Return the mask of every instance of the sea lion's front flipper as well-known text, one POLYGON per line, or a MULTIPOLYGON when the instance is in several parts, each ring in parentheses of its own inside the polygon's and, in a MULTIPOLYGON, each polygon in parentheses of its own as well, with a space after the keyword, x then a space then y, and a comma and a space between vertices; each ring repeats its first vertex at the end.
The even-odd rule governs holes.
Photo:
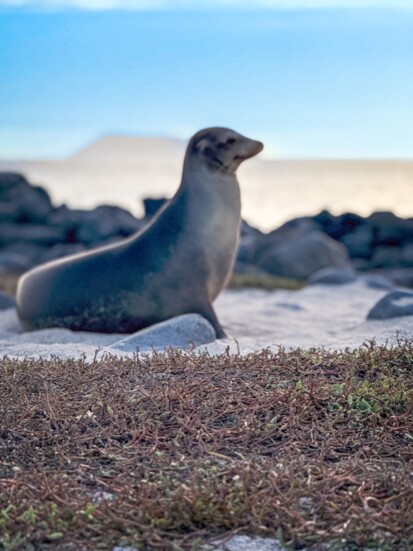
POLYGON ((210 322, 214 329, 216 333, 217 339, 225 339, 229 337, 225 332, 219 321, 215 312, 211 304, 204 304, 196 311, 210 322))

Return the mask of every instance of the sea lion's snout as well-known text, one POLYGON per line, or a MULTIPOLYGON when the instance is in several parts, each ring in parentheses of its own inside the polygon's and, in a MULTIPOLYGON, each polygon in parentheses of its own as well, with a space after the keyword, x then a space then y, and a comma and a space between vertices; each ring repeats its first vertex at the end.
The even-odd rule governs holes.
POLYGON ((256 153, 254 154, 257 154, 261 152, 264 148, 264 144, 263 143, 259 141, 255 141, 256 147, 256 153))
POLYGON ((264 144, 261 142, 256 140, 252 140, 248 139, 248 143, 247 150, 249 150, 249 155, 245 158, 249 158, 258 154, 264 149, 264 144))
POLYGON ((242 162, 258 154, 263 150, 264 146, 262 142, 254 140, 248 138, 244 138, 241 142, 240 140, 239 148, 234 157, 234 161, 239 164, 237 166, 242 162))

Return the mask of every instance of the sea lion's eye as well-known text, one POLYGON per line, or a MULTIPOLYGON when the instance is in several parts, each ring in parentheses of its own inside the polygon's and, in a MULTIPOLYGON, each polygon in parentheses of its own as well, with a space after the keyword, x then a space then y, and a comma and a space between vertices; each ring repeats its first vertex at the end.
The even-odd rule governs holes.
POLYGON ((234 138, 228 138, 226 143, 229 145, 231 145, 235 143, 236 141, 236 139, 234 138))

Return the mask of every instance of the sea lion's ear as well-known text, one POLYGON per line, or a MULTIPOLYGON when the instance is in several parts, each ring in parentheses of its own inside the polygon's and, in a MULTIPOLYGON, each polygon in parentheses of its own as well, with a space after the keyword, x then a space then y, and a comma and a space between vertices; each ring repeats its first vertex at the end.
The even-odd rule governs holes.
POLYGON ((201 138, 195 145, 195 150, 197 151, 204 152, 204 151, 210 144, 208 139, 206 138, 201 138))

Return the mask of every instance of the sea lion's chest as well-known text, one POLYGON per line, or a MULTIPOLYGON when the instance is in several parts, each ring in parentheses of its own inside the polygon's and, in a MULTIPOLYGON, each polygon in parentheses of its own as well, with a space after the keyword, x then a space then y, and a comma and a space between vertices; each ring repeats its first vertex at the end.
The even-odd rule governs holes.
POLYGON ((222 191, 216 195, 212 195, 206 203, 205 208, 206 215, 201 228, 200 245, 199 250, 200 262, 206 266, 207 274, 207 288, 210 297, 213 301, 222 289, 231 271, 238 243, 241 211, 239 188, 237 184, 222 191))

